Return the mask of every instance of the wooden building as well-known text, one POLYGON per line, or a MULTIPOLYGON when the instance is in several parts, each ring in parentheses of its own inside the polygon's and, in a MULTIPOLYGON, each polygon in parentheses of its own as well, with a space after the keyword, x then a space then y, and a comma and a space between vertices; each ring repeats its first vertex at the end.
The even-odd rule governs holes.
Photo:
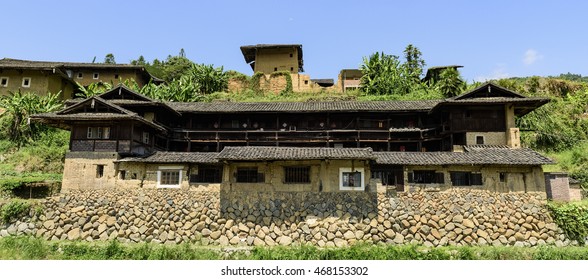
POLYGON ((70 106, 58 112, 35 115, 31 119, 71 130, 70 150, 66 157, 63 188, 126 187, 146 186, 157 187, 187 187, 191 185, 218 184, 225 190, 334 191, 356 190, 373 191, 385 185, 400 191, 421 188, 434 190, 465 186, 504 191, 544 190, 545 185, 541 165, 552 161, 529 149, 521 148, 519 132, 515 125, 515 116, 522 116, 546 103, 548 99, 526 97, 491 83, 486 83, 471 91, 449 99, 420 101, 261 102, 255 103, 216 102, 210 103, 165 103, 150 99, 122 86, 100 95, 80 101, 70 102, 70 106))

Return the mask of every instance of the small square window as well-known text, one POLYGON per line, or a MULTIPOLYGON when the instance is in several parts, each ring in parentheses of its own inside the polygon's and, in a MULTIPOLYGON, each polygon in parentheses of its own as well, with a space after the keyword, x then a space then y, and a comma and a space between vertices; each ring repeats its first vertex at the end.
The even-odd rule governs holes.
POLYGON ((96 178, 100 178, 103 177, 104 173, 104 165, 97 165, 96 168, 96 178))
POLYGON ((24 77, 22 81, 22 87, 28 87, 26 88, 30 87, 31 82, 31 78, 29 77, 24 77))
POLYGON ((304 83, 306 85, 308 85, 308 80, 305 80, 304 83))
POLYGON ((479 145, 484 145, 484 137, 482 136, 476 136, 476 144, 479 145))
POLYGON ((79 79, 83 79, 83 73, 82 72, 78 72, 77 77, 79 79))
POLYGON ((119 74, 114 74, 114 78, 117 79, 119 79, 119 74))
POLYGON ((293 57, 293 54, 291 53, 290 52, 289 57, 293 57))
POLYGON ((277 71, 279 69, 276 67, 275 66, 274 71, 277 71))
POLYGON ((93 73, 93 79, 99 79, 99 73, 93 73))
POLYGON ((157 187, 166 187, 179 188, 182 180, 182 167, 178 166, 176 167, 160 167, 160 170, 157 171, 157 183, 158 181, 157 187))
POLYGON ((294 68, 292 67, 291 66, 290 71, 294 71, 294 68))
POLYGON ((0 87, 7 87, 9 78, 7 77, 1 77, 0 80, 0 87))

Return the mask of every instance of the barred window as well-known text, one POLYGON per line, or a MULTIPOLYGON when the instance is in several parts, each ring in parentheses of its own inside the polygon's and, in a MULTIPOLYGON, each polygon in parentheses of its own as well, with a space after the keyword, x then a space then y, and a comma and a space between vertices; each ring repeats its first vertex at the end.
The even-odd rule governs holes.
POLYGON ((265 178, 263 173, 258 173, 258 171, 257 167, 245 167, 243 168, 238 168, 237 171, 236 177, 236 181, 240 183, 251 183, 264 182, 265 178))
POLYGON ((450 172, 451 180, 453 185, 456 186, 464 186, 483 185, 481 173, 465 172, 450 172))
POLYGON ((222 172, 223 168, 222 166, 206 165, 198 166, 198 174, 190 174, 190 183, 220 183, 222 180, 222 172))
POLYGON ((410 183, 433 184, 443 184, 444 182, 444 174, 441 172, 436 172, 432 170, 416 170, 408 173, 408 182, 410 183))
POLYGON ((161 172, 160 179, 160 185, 179 185, 180 183, 180 170, 163 170, 159 172, 161 172))
POLYGON ((297 167, 284 167, 284 172, 285 176, 284 181, 286 183, 309 183, 311 182, 310 177, 310 167, 308 166, 299 166, 297 167))

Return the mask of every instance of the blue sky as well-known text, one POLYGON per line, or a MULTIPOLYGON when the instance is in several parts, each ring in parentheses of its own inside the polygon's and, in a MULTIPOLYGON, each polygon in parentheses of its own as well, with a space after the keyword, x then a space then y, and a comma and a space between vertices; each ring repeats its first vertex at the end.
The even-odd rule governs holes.
POLYGON ((313 78, 336 78, 340 68, 358 68, 363 58, 377 51, 401 56, 406 45, 413 44, 420 49, 428 66, 457 64, 465 66, 461 70, 462 76, 468 81, 517 76, 554 75, 567 72, 588 75, 588 21, 586 17, 588 1, 451 1, 303 1, 134 1, 7 1, 2 4, 1 20, 4 25, 0 39, 0 57, 54 61, 91 62, 95 55, 100 63, 107 53, 114 53, 117 63, 127 63, 141 55, 151 62, 154 58, 165 59, 169 53, 175 55, 183 47, 188 58, 198 63, 212 64, 252 75, 252 69, 245 63, 239 48, 243 45, 264 43, 303 44, 305 71, 313 78))

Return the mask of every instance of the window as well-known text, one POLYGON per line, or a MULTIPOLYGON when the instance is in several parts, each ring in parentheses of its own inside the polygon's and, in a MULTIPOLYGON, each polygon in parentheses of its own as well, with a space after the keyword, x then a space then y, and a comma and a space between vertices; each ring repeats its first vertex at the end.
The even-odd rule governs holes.
POLYGON ((93 79, 99 79, 99 73, 93 73, 93 79))
POLYGON ((274 69, 274 72, 277 71, 278 68, 276 66, 274 69))
POLYGON ((310 177, 310 167, 308 166, 303 166, 301 167, 284 167, 284 182, 287 183, 309 183, 311 182, 310 177))
POLYGON ((190 174, 190 183, 220 183, 222 180, 222 174, 223 168, 222 166, 206 165, 198 166, 198 174, 190 174))
POLYGON ((476 144, 479 145, 483 145, 484 143, 484 136, 476 136, 476 144))
POLYGON ((248 167, 244 168, 237 168, 236 181, 240 183, 252 183, 263 182, 265 181, 265 177, 263 173, 258 173, 258 171, 257 167, 248 167))
POLYGON ((308 85, 308 80, 305 80, 304 83, 306 85, 308 85))
POLYGON ((450 172, 451 181, 453 186, 466 186, 483 185, 481 173, 467 172, 450 172))
POLYGON ((149 139, 150 141, 150 136, 148 132, 143 132, 142 135, 142 141, 144 144, 148 144, 150 143, 149 139))
POLYGON ((499 178, 500 182, 506 182, 506 174, 504 172, 500 172, 499 174, 499 178))
POLYGON ((441 172, 436 172, 432 170, 416 170, 408 173, 408 181, 409 183, 432 184, 443 184, 444 182, 444 174, 441 172))
POLYGON ((96 178, 100 178, 103 177, 104 173, 104 165, 97 165, 96 168, 96 178))
POLYGON ((120 170, 119 173, 119 179, 124 180, 125 180, 126 176, 126 170, 120 170))
POLYGON ((82 72, 78 72, 77 77, 79 79, 83 79, 83 73, 82 72))
POLYGON ((29 77, 24 77, 22 80, 22 87, 30 87, 31 82, 31 78, 29 77))
POLYGON ((365 190, 364 177, 364 168, 340 168, 340 190, 365 190))
POLYGON ((292 67, 290 67, 290 71, 294 71, 294 68, 292 67))
POLYGON ((291 53, 290 52, 289 57, 293 57, 293 54, 291 53))
POLYGON ((231 123, 231 128, 239 128, 239 120, 232 120, 231 123))
POLYGON ((110 127, 88 127, 87 134, 87 139, 109 139, 110 137, 110 127))
POLYGON ((0 80, 0 87, 7 87, 9 78, 7 77, 1 77, 0 80))
POLYGON ((159 168, 157 172, 157 187, 179 187, 182 180, 182 174, 183 166, 164 166, 159 168))
POLYGON ((114 79, 119 79, 119 74, 114 74, 114 79))

